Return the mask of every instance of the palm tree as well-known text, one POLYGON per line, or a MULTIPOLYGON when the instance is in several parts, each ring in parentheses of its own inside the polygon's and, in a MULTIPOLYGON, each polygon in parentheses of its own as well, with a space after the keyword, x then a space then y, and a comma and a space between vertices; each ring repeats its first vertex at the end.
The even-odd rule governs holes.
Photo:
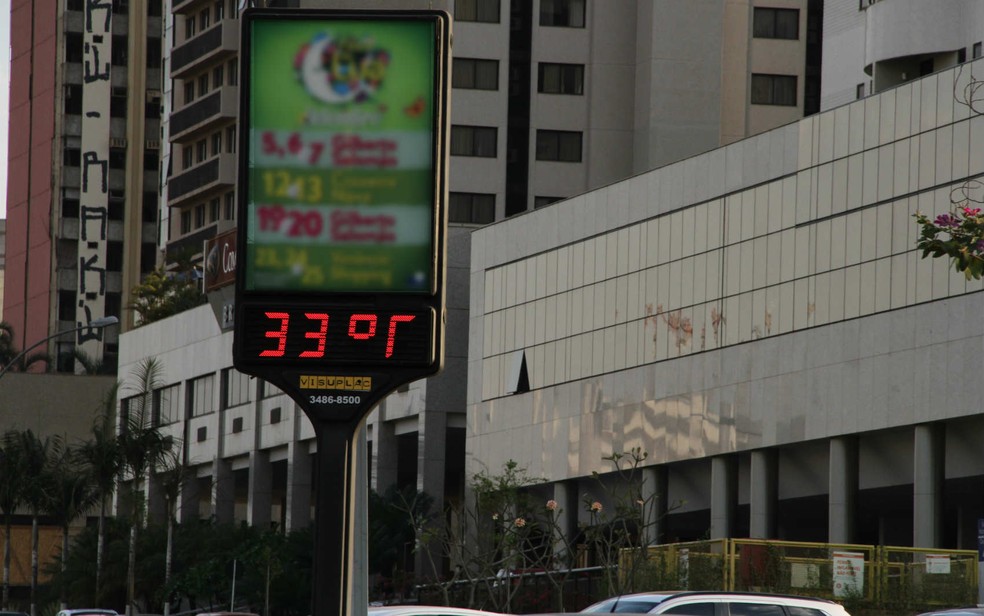
POLYGON ((140 483, 155 469, 164 467, 171 462, 174 441, 171 436, 163 434, 154 424, 152 413, 152 393, 161 386, 160 378, 161 364, 156 358, 146 358, 136 367, 131 375, 137 383, 130 388, 134 395, 127 398, 120 420, 120 433, 118 439, 122 451, 123 473, 132 481, 131 500, 131 525, 128 555, 127 588, 127 614, 133 614, 134 601, 137 535, 143 513, 144 501, 140 483))
MULTIPOLYGON (((176 516, 176 504, 181 488, 187 480, 193 476, 193 471, 188 467, 181 465, 175 456, 167 467, 157 472, 157 478, 160 483, 165 498, 167 521, 167 527, 164 588, 167 589, 171 580, 173 557, 174 533, 174 524, 176 516)), ((166 616, 170 615, 170 599, 165 593, 163 613, 166 616)))
POLYGON ((31 583, 30 600, 32 616, 36 613, 36 601, 39 559, 38 548, 38 524, 40 515, 47 510, 47 500, 51 490, 50 482, 51 478, 50 467, 53 452, 61 451, 62 441, 59 437, 46 437, 42 439, 30 430, 23 430, 16 435, 14 448, 21 460, 21 470, 25 484, 22 501, 28 506, 32 519, 31 548, 31 583))
POLYGON ((2 607, 9 610, 10 569, 11 553, 11 519, 16 509, 22 504, 25 487, 25 475, 22 471, 22 460, 18 446, 18 435, 16 431, 11 430, 4 433, 0 441, 0 511, 4 518, 3 586, 2 599, 2 607))
MULTIPOLYGON (((61 571, 65 573, 69 552, 69 527, 74 520, 88 512, 99 499, 99 492, 92 472, 83 459, 80 450, 67 447, 56 450, 48 468, 49 478, 45 483, 50 487, 45 503, 46 513, 58 523, 62 532, 61 559, 61 571)), ((63 594, 61 598, 61 609, 68 609, 63 594)))
MULTIPOLYGON (((0 369, 9 365, 18 356, 20 352, 14 345, 14 330, 12 324, 6 321, 0 321, 0 369)), ((17 365, 11 366, 10 370, 25 371, 29 367, 35 363, 44 362, 50 363, 50 358, 45 352, 37 352, 22 357, 17 361, 17 365)))
POLYGON ((112 385, 104 396, 101 412, 97 416, 93 423, 90 440, 82 445, 79 452, 88 468, 96 487, 97 496, 100 507, 98 522, 94 598, 94 605, 100 605, 101 578, 102 574, 106 532, 105 528, 108 500, 113 493, 123 465, 122 452, 115 433, 116 409, 116 400, 119 389, 119 382, 112 385))

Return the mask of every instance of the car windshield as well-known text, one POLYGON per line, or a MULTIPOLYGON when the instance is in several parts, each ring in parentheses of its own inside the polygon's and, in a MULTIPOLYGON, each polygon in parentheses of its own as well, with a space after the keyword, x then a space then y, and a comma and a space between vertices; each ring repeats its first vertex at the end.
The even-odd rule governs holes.
POLYGON ((645 597, 616 597, 605 600, 585 608, 582 612, 587 613, 644 613, 648 612, 665 600, 670 595, 653 595, 645 597))

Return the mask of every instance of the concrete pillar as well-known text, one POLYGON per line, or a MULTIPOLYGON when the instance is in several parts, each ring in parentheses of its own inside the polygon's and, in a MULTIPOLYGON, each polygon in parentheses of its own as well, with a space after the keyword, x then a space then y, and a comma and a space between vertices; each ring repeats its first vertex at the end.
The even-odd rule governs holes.
POLYGON ((308 443, 292 439, 288 444, 288 458, 286 494, 285 531, 289 532, 308 527, 311 523, 312 462, 309 450, 308 443))
POLYGON ((229 523, 234 522, 235 504, 235 481, 234 474, 229 463, 225 459, 217 458, 212 462, 212 474, 211 497, 212 514, 216 522, 229 523))
POLYGON ((271 521, 272 493, 272 465, 267 451, 255 450, 250 454, 247 511, 247 523, 251 526, 263 528, 268 528, 271 521))
POLYGON ((398 454, 397 439, 395 434, 394 423, 390 421, 385 421, 383 412, 379 410, 379 420, 374 424, 373 439, 373 453, 374 461, 373 465, 374 479, 373 484, 377 493, 383 494, 387 488, 396 484, 397 478, 397 466, 398 454))
POLYGON ((664 542, 666 523, 665 519, 668 509, 668 471, 666 466, 653 466, 642 469, 642 497, 644 502, 643 521, 643 542, 648 545, 657 545, 664 542))
POLYGON ((199 480, 194 474, 184 479, 179 490, 175 514, 176 518, 179 523, 188 523, 196 521, 200 519, 199 508, 199 504, 201 497, 199 490, 199 480))
POLYGON ((913 546, 919 548, 931 548, 940 547, 942 536, 942 505, 944 486, 944 472, 945 468, 944 445, 945 435, 941 425, 935 424, 916 425, 914 430, 913 515, 913 546))
POLYGON ((855 542, 856 503, 858 488, 859 467, 858 462, 858 446, 857 437, 833 437, 829 442, 828 483, 828 542, 842 544, 855 542))
MULTIPOLYGON (((425 411, 418 414, 417 477, 417 489, 433 499, 431 513, 439 515, 437 520, 444 521, 440 513, 444 511, 446 439, 447 432, 446 417, 445 413, 436 411, 425 411)), ((435 544, 430 547, 432 554, 428 555, 422 549, 415 554, 415 571, 427 577, 440 577, 443 571, 432 571, 432 563, 442 563, 442 555, 439 547, 435 544)))
POLYGON ((751 453, 750 476, 750 538, 768 539, 775 538, 776 532, 776 514, 778 495, 778 462, 776 452, 772 450, 756 450, 751 453))
POLYGON ((578 514, 580 504, 578 498, 578 485, 576 480, 554 482, 552 500, 556 501, 556 508, 553 513, 556 525, 557 536, 554 543, 554 552, 562 561, 566 557, 565 553, 569 547, 576 551, 575 536, 578 530, 578 514))
POLYGON ((733 531, 734 510, 737 502, 737 465, 734 458, 729 456, 716 456, 711 459, 711 518, 710 539, 730 538, 733 531))

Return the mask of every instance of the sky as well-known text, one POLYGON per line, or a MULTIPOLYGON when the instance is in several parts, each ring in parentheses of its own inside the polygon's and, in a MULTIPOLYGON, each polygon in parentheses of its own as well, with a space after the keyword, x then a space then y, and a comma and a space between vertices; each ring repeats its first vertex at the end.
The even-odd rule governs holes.
POLYGON ((10 12, 11 0, 0 0, 0 162, 3 162, 0 166, 0 219, 6 218, 7 180, 8 167, 7 162, 8 140, 9 93, 10 71, 10 12))

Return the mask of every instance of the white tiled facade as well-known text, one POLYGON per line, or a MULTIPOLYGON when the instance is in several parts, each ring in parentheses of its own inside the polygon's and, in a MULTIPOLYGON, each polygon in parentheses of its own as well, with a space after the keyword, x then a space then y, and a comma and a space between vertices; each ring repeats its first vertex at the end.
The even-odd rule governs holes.
POLYGON ((666 522, 674 536, 767 536, 837 541, 868 539, 931 546, 972 543, 968 522, 984 514, 981 497, 964 495, 959 480, 984 476, 984 460, 974 453, 984 432, 981 413, 984 326, 979 317, 982 283, 953 272, 944 260, 919 259, 913 213, 948 211, 951 191, 984 173, 984 117, 953 97, 984 75, 984 61, 948 70, 760 135, 476 231, 472 239, 468 407, 469 472, 499 468, 510 459, 558 485, 584 485, 593 471, 606 472, 602 456, 640 446, 649 453, 650 471, 668 474, 667 502, 687 501, 666 522), (759 481, 752 459, 768 451, 778 469, 778 503, 753 500, 749 486, 759 481), (846 512, 835 506, 855 477, 847 495, 861 504, 885 491, 884 503, 900 498, 907 508, 871 521, 854 508, 846 512), (776 508, 800 499, 798 507, 821 508, 812 527, 798 528, 787 520, 763 527, 754 520, 775 519, 776 508), (737 474, 737 500, 712 502, 723 468, 737 474), (945 479, 927 486, 914 469, 943 465, 945 479), (962 512, 929 513, 943 496, 962 512), (524 392, 519 378, 524 359, 530 388, 524 392))

